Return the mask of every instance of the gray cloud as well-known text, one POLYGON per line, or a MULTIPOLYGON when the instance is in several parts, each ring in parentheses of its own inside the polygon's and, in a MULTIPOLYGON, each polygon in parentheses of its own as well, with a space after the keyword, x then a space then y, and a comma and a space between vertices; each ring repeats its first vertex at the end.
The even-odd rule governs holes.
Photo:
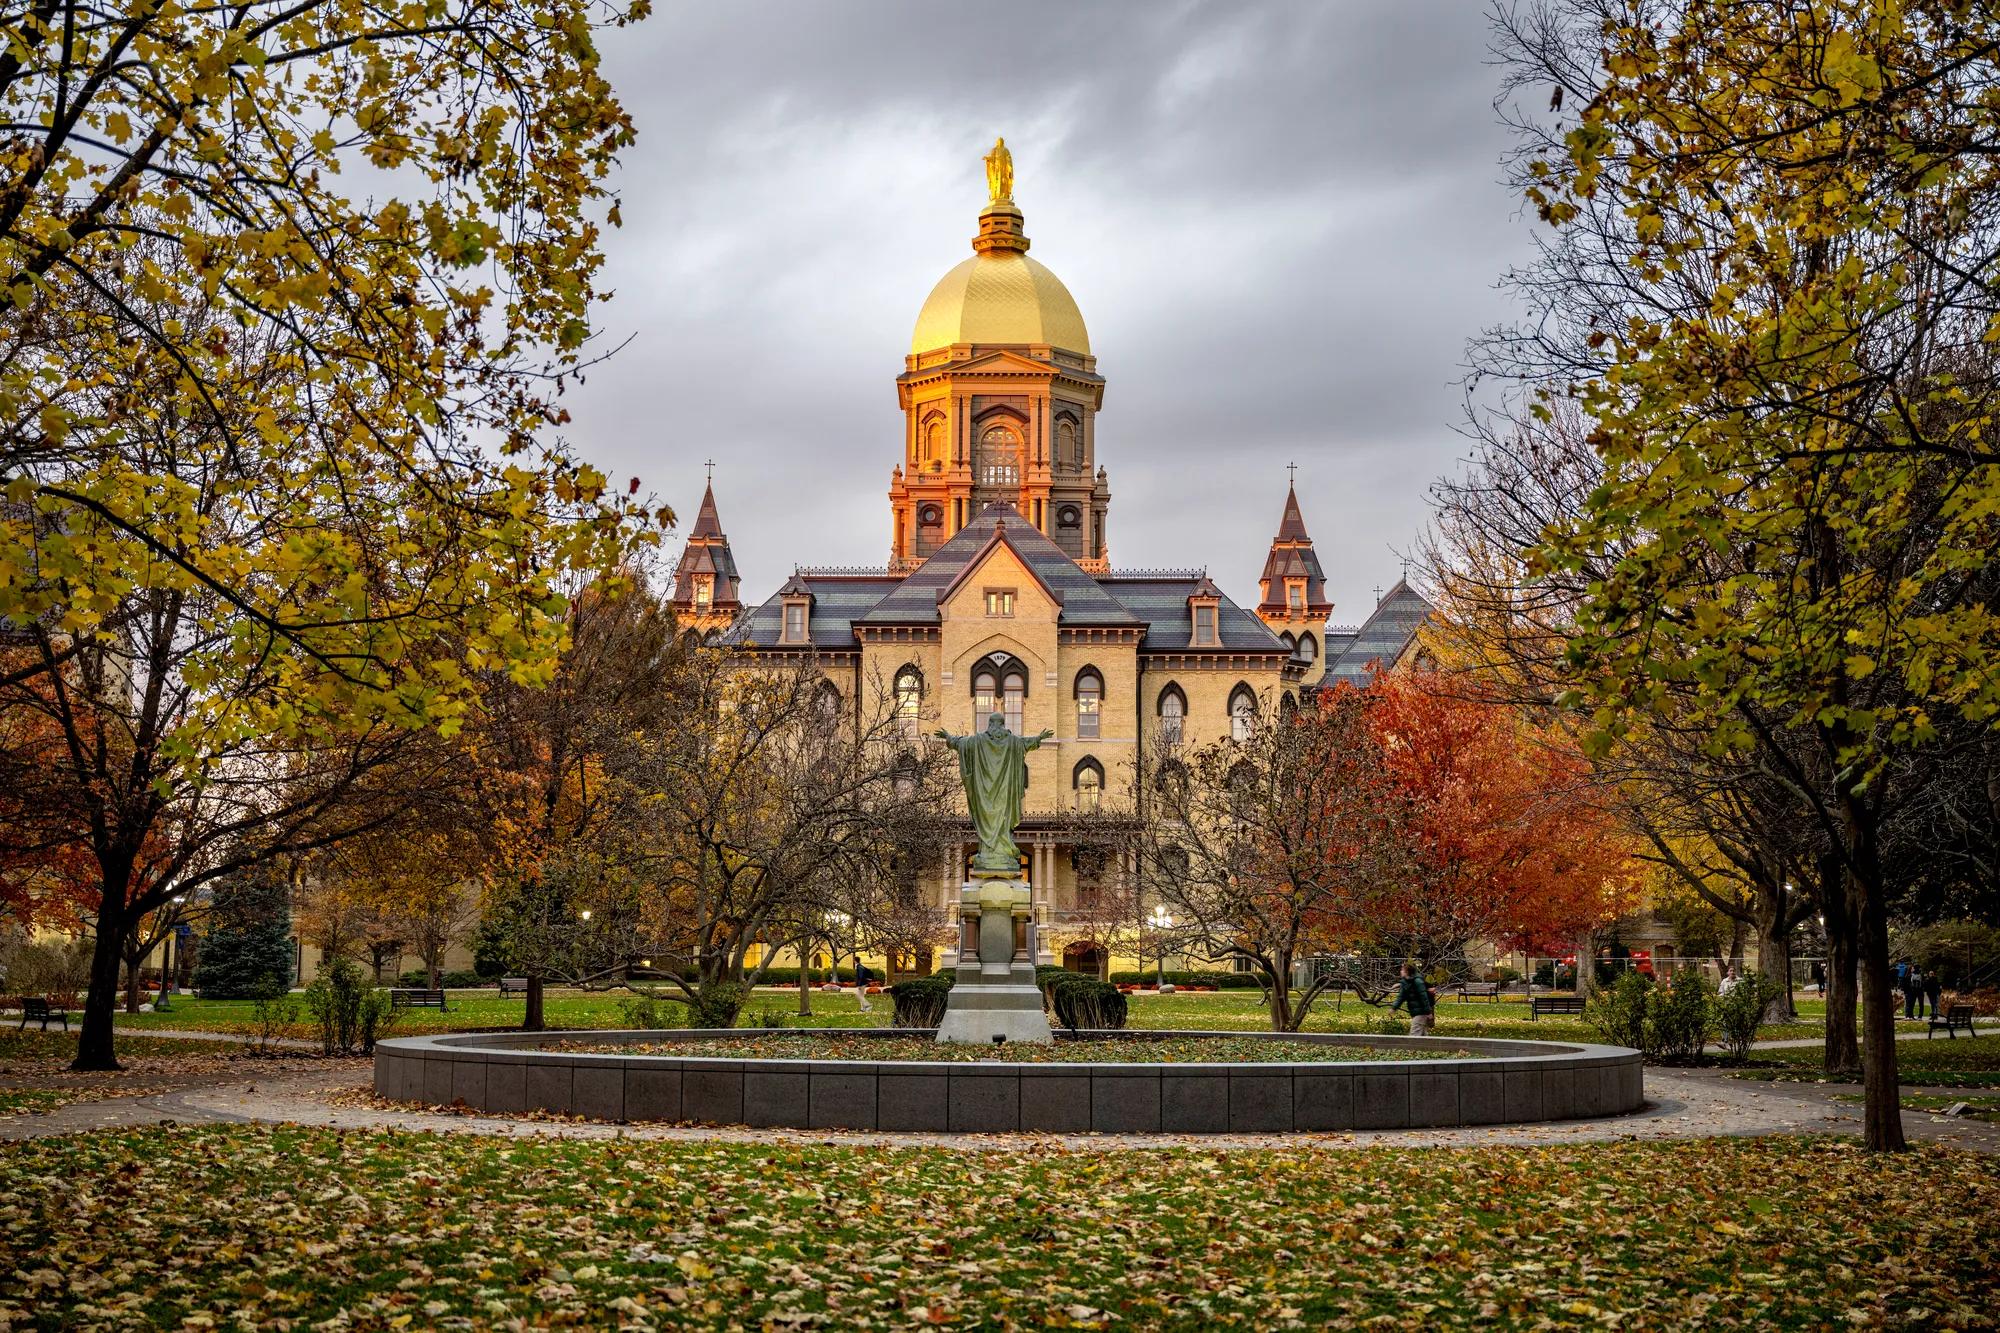
POLYGON ((609 240, 614 300, 599 321, 608 337, 632 342, 570 399, 578 447, 619 476, 637 475, 691 520, 706 457, 717 459, 717 496, 751 597, 767 596, 795 563, 881 563, 890 540, 885 489, 902 440, 893 385, 917 310, 935 279, 966 255, 984 193, 980 156, 1000 132, 1016 153, 1017 192, 1036 249, 1079 299, 1108 388, 1097 438, 1113 484, 1112 555, 1118 565, 1206 564, 1235 598, 1249 600, 1282 503, 1286 462, 1300 463, 1300 496, 1343 620, 1359 619, 1424 519, 1424 486, 1454 463, 1463 341, 1506 311, 1493 279, 1525 253, 1527 223, 1496 176, 1505 139, 1494 123, 1482 8, 1463 0, 1351 0, 1263 5, 1028 3, 1008 5, 739 3, 673 7, 611 42, 608 66, 641 131, 618 180, 626 226, 609 240))

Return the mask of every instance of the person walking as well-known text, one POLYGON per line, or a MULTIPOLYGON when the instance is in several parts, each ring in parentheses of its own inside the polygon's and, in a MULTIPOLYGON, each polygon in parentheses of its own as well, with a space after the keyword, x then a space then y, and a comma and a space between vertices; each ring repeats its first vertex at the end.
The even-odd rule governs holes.
POLYGON ((1431 1033, 1435 1004, 1431 993, 1414 963, 1405 963, 1401 970, 1401 979, 1396 996, 1390 1008, 1391 1014, 1406 1006, 1410 1016, 1410 1036, 1427 1036, 1431 1033))
POLYGON ((1732 962, 1728 967, 1726 975, 1719 985, 1717 994, 1719 998, 1727 998, 1741 983, 1740 968, 1732 962))
POLYGON ((1923 990, 1923 975, 1917 965, 1911 964, 1904 976, 1903 987, 1906 1019, 1914 1019, 1918 1016, 1923 990))
POLYGON ((1934 972, 1925 976, 1924 990, 1929 1006, 1929 1016, 1932 1020, 1937 1018, 1943 991, 1941 974, 1934 972))
POLYGON ((1814 960, 1811 965, 1811 981, 1814 988, 1819 994, 1824 995, 1826 975, 1824 962, 1820 960, 1814 960))

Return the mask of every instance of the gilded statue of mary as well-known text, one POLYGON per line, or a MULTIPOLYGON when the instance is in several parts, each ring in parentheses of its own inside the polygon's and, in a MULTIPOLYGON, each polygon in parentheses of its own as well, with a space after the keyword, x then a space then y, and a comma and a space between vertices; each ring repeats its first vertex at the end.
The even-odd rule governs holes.
POLYGON ((1014 174, 1011 152, 1006 146, 1003 138, 997 138, 994 147, 984 158, 991 202, 995 204, 1011 203, 1014 174))

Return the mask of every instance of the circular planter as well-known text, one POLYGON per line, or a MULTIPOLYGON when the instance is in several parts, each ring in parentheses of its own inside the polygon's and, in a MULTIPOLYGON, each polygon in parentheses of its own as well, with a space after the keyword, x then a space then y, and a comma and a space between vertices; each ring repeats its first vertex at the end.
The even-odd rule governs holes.
MULTIPOLYGON (((1470 1052, 1469 1058, 1340 1062, 1130 1063, 945 1062, 686 1057, 563 1052, 538 1048, 564 1041, 634 1045, 772 1034, 759 1029, 454 1034, 390 1039, 376 1046, 374 1088, 379 1096, 502 1113, 542 1111, 616 1121, 684 1121, 769 1127, 917 1132, 1281 1133, 1524 1123, 1625 1114, 1643 1102, 1641 1055, 1627 1048, 1567 1043, 1403 1036, 1172 1031, 1091 1035, 1244 1038, 1390 1049, 1445 1048, 1470 1052)), ((796 1029, 800 1036, 882 1037, 920 1035, 903 1029, 796 1029)))

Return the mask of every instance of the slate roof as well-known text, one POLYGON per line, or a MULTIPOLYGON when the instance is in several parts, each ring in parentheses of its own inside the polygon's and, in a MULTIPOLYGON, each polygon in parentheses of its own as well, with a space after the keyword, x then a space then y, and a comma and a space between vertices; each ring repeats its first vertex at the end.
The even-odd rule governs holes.
POLYGON ((1137 624, 1137 618, 1057 546, 1009 505, 988 505, 862 618, 869 624, 937 624, 939 597, 978 559, 1004 523, 1004 541, 1061 602, 1060 622, 1067 626, 1137 624))
POLYGON ((1059 621, 1064 626, 1134 627, 1142 630, 1141 651, 1286 653, 1285 645, 1252 614, 1221 596, 1218 616, 1219 646, 1189 647, 1193 629, 1188 599, 1199 588, 1214 590, 1203 573, 1180 576, 1091 576, 1009 505, 990 505, 909 575, 795 573, 782 590, 744 616, 732 630, 728 641, 752 646, 777 647, 782 627, 782 599, 787 591, 807 590, 813 598, 808 626, 813 647, 824 651, 856 648, 855 625, 937 624, 939 594, 953 585, 995 541, 1002 541, 1060 600, 1059 621))
POLYGON ((1344 681, 1364 687, 1376 672, 1393 665, 1404 652, 1431 611, 1431 605, 1402 579, 1382 599, 1366 622, 1356 631, 1336 661, 1333 655, 1335 636, 1331 631, 1327 636, 1328 666, 1324 679, 1327 684, 1344 681))

